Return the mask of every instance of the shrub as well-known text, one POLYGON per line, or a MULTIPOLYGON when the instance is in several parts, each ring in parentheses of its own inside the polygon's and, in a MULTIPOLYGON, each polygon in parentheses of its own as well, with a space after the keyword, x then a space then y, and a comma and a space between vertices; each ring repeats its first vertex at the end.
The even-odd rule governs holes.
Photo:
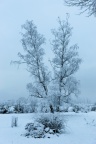
POLYGON ((74 105, 73 107, 73 111, 77 113, 80 109, 81 108, 77 105, 74 105))
POLYGON ((1 106, 0 104, 0 113, 4 114, 8 113, 8 107, 7 106, 2 104, 1 106))
POLYGON ((10 106, 8 109, 8 113, 15 113, 15 107, 14 106, 10 106))
POLYGON ((33 123, 27 123, 27 126, 26 124, 25 128, 27 131, 28 132, 24 135, 28 137, 29 136, 31 136, 35 138, 44 138, 45 137, 44 132, 44 126, 42 124, 35 122, 33 123))
POLYGON ((65 127, 66 121, 65 123, 64 119, 59 116, 58 116, 55 114, 52 114, 48 115, 43 115, 38 118, 37 121, 38 122, 44 125, 44 129, 48 128, 52 130, 53 130, 54 133, 61 133, 63 129, 63 131, 65 131, 65 127))
POLYGON ((16 104, 14 108, 15 112, 18 113, 24 113, 24 106, 20 104, 16 104))
POLYGON ((96 111, 96 106, 93 106, 91 109, 91 111, 96 111))
POLYGON ((38 103, 38 109, 37 107, 38 111, 38 112, 42 113, 46 113, 50 112, 49 103, 48 103, 44 100, 40 101, 38 103))
POLYGON ((49 134, 51 135, 55 134, 57 135, 62 133, 65 132, 65 128, 66 128, 65 122, 63 118, 55 114, 52 114, 48 115, 50 114, 46 114, 44 115, 39 116, 41 117, 36 118, 34 122, 28 123, 26 124, 25 129, 27 132, 23 135, 27 137, 28 137, 30 136, 36 138, 42 138, 46 137, 50 138, 49 134))
POLYGON ((38 103, 36 99, 31 99, 30 101, 29 108, 31 113, 37 112, 37 105, 38 107, 37 103, 38 103))

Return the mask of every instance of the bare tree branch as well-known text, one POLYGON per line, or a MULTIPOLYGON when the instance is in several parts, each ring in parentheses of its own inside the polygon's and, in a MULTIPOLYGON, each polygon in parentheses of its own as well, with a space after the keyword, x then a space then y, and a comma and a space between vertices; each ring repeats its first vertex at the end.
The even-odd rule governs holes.
POLYGON ((94 15, 95 17, 96 15, 96 0, 64 0, 64 2, 65 2, 67 6, 76 6, 80 8, 82 12, 80 13, 84 13, 86 10, 88 12, 88 16, 94 15))

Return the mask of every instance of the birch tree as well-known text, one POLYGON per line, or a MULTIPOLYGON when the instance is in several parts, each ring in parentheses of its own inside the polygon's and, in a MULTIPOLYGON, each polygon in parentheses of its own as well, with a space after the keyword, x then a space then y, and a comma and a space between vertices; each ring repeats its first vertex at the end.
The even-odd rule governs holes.
POLYGON ((23 25, 22 26, 23 32, 21 34, 22 38, 21 41, 25 54, 21 54, 19 51, 18 55, 20 59, 19 61, 15 61, 15 63, 22 64, 26 64, 27 68, 27 71, 30 72, 30 73, 32 77, 32 83, 30 83, 27 85, 27 89, 29 90, 31 96, 34 96, 42 98, 42 97, 46 97, 48 93, 49 74, 49 73, 46 66, 45 66, 43 61, 44 51, 43 45, 45 44, 45 40, 44 36, 38 33, 37 28, 34 24, 33 21, 25 21, 27 22, 23 25))
POLYGON ((74 75, 77 71, 79 68, 80 62, 81 64, 81 59, 79 58, 78 51, 78 45, 76 44, 72 46, 70 46, 70 39, 72 35, 72 29, 68 21, 68 19, 67 17, 65 21, 60 21, 62 20, 58 19, 59 26, 58 29, 54 29, 53 28, 52 33, 54 37, 54 39, 52 41, 52 45, 54 56, 53 61, 52 59, 51 64, 53 68, 54 72, 53 85, 52 90, 53 88, 53 96, 54 94, 57 98, 58 96, 58 105, 60 105, 62 101, 67 102, 70 100, 71 95, 78 95, 79 91, 78 89, 79 83, 74 76, 74 75))

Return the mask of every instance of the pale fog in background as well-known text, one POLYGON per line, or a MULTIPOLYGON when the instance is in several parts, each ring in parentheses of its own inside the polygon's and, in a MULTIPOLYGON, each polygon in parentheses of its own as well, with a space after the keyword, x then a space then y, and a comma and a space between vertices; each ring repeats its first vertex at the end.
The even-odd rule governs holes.
POLYGON ((94 102, 96 102, 96 17, 92 16, 91 17, 87 17, 87 13, 85 13, 81 15, 79 15, 80 10, 76 8, 72 8, 65 6, 63 0, 39 0, 41 1, 35 0, 0 0, 0 101, 13 99, 17 99, 20 97, 24 97, 28 98, 29 94, 26 88, 26 84, 32 81, 32 79, 30 75, 31 74, 26 71, 26 66, 20 66, 19 69, 17 65, 10 65, 10 61, 13 60, 18 60, 17 52, 18 53, 19 52, 23 53, 23 49, 21 43, 20 44, 21 35, 20 37, 21 25, 23 24, 28 20, 33 20, 38 29, 38 31, 46 37, 46 43, 45 47, 46 51, 46 57, 45 59, 46 65, 50 67, 50 66, 49 62, 47 62, 52 56, 50 41, 52 38, 51 29, 53 28, 57 28, 58 24, 57 22, 58 16, 63 20, 66 18, 66 13, 70 13, 70 17, 69 21, 71 25, 73 28, 73 34, 71 40, 71 44, 73 44, 77 43, 79 47, 79 54, 83 61, 76 75, 77 79, 81 80, 80 81, 80 88, 81 94, 78 96, 82 99, 88 99, 94 102))

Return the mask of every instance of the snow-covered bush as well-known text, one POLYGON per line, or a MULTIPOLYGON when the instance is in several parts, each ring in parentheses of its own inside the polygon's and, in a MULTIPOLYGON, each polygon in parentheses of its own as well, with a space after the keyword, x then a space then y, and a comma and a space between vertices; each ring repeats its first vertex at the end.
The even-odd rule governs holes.
POLYGON ((28 132, 24 135, 27 136, 31 136, 35 138, 41 138, 45 137, 44 132, 44 125, 41 124, 37 122, 33 122, 35 123, 28 123, 25 127, 25 128, 27 131, 28 132))
POLYGON ((91 107, 91 111, 96 111, 96 105, 95 105, 91 107))
POLYGON ((63 129, 63 131, 64 131, 66 127, 65 126, 65 120, 61 117, 59 115, 51 114, 49 115, 43 115, 38 118, 37 121, 38 122, 44 125, 44 129, 46 129, 46 128, 51 130, 52 131, 54 132, 52 133, 61 133, 63 129))
POLYGON ((68 110, 68 112, 74 112, 74 107, 69 107, 68 110))
POLYGON ((15 106, 15 112, 18 113, 24 113, 24 106, 22 105, 17 103, 15 106))
POLYGON ((28 99, 26 99, 22 97, 20 98, 16 101, 14 107, 15 105, 15 113, 24 113, 25 111, 25 106, 28 101, 26 100, 28 99))
POLYGON ((61 104, 63 105, 58 108, 60 108, 60 112, 68 112, 68 108, 72 106, 70 105, 72 104, 66 103, 65 102, 61 104))
POLYGON ((38 107, 37 103, 38 103, 36 99, 31 99, 29 105, 30 114, 31 113, 37 112, 37 107, 38 107))
POLYGON ((24 105, 24 113, 30 113, 30 104, 28 103, 24 105))
POLYGON ((0 113, 3 114, 8 113, 8 106, 1 104, 0 107, 0 113))
POLYGON ((54 134, 59 133, 59 134, 65 132, 65 128, 66 128, 64 119, 59 116, 51 114, 50 115, 48 114, 44 115, 39 116, 41 117, 36 118, 35 122, 29 123, 26 124, 25 128, 27 131, 25 134, 25 136, 29 137, 30 136, 36 138, 43 138, 50 134, 50 135, 54 134))
POLYGON ((50 112, 49 103, 47 101, 41 100, 43 101, 39 101, 38 104, 38 109, 37 107, 38 111, 38 112, 45 113, 46 113, 50 112))
POLYGON ((77 113, 80 112, 86 113, 90 111, 91 110, 90 105, 80 104, 75 104, 77 105, 72 104, 73 110, 73 111, 77 113))
POLYGON ((78 105, 74 105, 73 107, 73 111, 77 113, 78 112, 80 111, 80 107, 78 105))
POLYGON ((10 106, 9 108, 8 106, 8 113, 15 113, 15 107, 14 106, 10 106))

